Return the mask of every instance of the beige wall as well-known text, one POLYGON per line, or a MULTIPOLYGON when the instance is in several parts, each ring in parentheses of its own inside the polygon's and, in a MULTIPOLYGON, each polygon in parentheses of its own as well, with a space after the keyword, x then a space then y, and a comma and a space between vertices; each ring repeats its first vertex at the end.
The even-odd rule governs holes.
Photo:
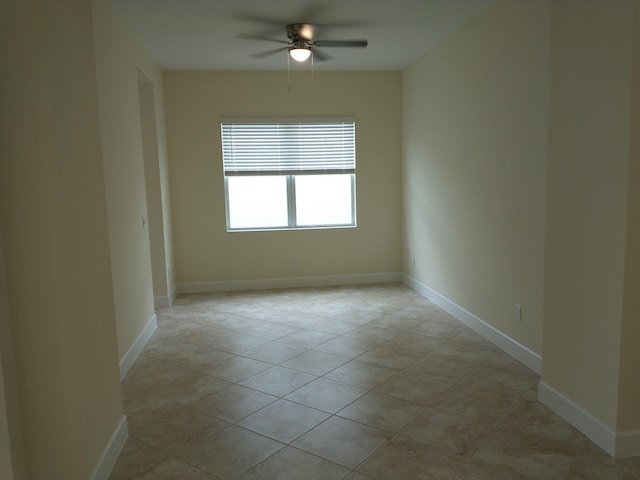
POLYGON ((100 141, 90 3, 81 0, 3 2, 0 11, 2 74, 0 78, 0 203, 9 313, 0 318, 11 323, 11 343, 15 365, 15 383, 20 403, 20 421, 28 479, 87 480, 122 416, 108 238, 104 181, 100 141))
POLYGON ((549 18, 548 1, 503 1, 495 5, 456 35, 403 72, 404 271, 538 354, 542 353, 544 239, 548 104, 549 18), (522 321, 514 320, 515 303, 522 305, 522 321))
MULTIPOLYGON (((597 2, 564 1, 552 2, 550 120, 547 227, 546 238, 545 307, 543 380, 615 431, 617 425, 620 373, 626 241, 629 193, 630 128, 633 1, 597 2)), ((635 370, 634 385, 638 385, 637 364, 624 366, 635 370)), ((628 255, 637 255, 637 246, 629 246, 628 255)), ((632 211, 639 213, 637 204, 632 211)))
POLYGON ((166 295, 172 287, 168 282, 171 258, 165 254, 171 251, 171 240, 157 224, 170 214, 163 207, 159 182, 166 173, 166 151, 164 145, 162 75, 159 68, 128 32, 110 6, 104 0, 93 0, 94 36, 104 164, 114 295, 115 299, 119 354, 122 359, 154 313, 153 295, 166 295), (152 203, 147 203, 143 138, 139 89, 139 71, 151 83, 158 129, 155 157, 158 163, 146 174, 156 187, 149 197, 152 203), (159 292, 153 293, 152 267, 157 270, 159 292), (150 233, 158 247, 155 251, 155 265, 151 262, 150 233), (143 225, 143 217, 154 220, 153 229, 143 225))
POLYGON ((141 120, 141 127, 145 177, 145 185, 147 204, 154 297, 165 297, 167 302, 176 285, 173 276, 173 260, 171 234, 171 219, 169 203, 168 168, 166 149, 164 118, 164 112, 156 112, 156 105, 163 107, 163 99, 162 90, 156 91, 153 82, 149 80, 143 72, 139 72, 139 93, 141 120))
POLYGON ((388 272, 399 272, 401 256, 400 129, 400 74, 396 72, 366 72, 350 73, 316 72, 312 90, 311 72, 291 74, 291 91, 287 87, 287 72, 189 72, 167 71, 164 77, 167 123, 177 281, 183 283, 388 272), (357 229, 227 233, 219 126, 219 118, 226 116, 350 116, 356 117, 357 181, 357 229))

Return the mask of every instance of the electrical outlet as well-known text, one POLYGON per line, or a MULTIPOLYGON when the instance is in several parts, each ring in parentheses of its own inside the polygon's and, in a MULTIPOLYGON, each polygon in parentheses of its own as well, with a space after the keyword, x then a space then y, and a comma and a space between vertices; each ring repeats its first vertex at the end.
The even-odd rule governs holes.
POLYGON ((416 265, 416 261, 415 257, 412 257, 412 266, 415 267, 416 265))
POLYGON ((522 319, 522 309, 521 305, 517 304, 516 303, 514 312, 515 314, 515 320, 517 321, 521 321, 522 319))

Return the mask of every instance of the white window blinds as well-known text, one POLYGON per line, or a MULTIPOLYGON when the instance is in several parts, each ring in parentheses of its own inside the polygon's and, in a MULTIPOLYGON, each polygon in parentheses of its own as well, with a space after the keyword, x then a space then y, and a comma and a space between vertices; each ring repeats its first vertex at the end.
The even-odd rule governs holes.
POLYGON ((325 120, 278 120, 222 119, 221 124, 224 174, 228 176, 239 175, 283 175, 355 173, 355 121, 351 119, 325 120))

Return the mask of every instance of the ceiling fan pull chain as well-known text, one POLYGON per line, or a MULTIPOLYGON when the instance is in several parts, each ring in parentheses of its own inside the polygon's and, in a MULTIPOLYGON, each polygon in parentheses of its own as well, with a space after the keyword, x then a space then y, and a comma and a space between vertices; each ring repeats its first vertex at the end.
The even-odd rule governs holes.
POLYGON ((288 89, 289 93, 291 91, 290 72, 290 57, 288 53, 288 51, 286 55, 287 57, 287 81, 288 89))
POLYGON ((311 55, 311 68, 312 86, 312 92, 316 91, 315 90, 314 75, 314 54, 312 50, 311 55))

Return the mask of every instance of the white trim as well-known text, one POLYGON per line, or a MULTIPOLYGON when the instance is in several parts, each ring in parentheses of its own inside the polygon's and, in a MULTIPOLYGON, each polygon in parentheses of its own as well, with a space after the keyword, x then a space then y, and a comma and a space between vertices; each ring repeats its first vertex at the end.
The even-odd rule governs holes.
POLYGON ((154 313, 136 339, 125 354, 120 361, 120 381, 124 378, 144 347, 146 343, 157 328, 157 315, 154 313))
POLYGON ((537 354, 458 305, 434 290, 406 274, 402 274, 402 279, 403 283, 438 306, 475 331, 486 338, 500 348, 538 374, 541 374, 541 357, 537 354))
POLYGON ((611 456, 618 458, 640 456, 640 430, 615 432, 579 405, 543 381, 539 381, 538 399, 584 434, 611 456))
POLYGON ((128 437, 128 428, 126 415, 122 415, 98 461, 90 477, 90 480, 107 480, 116 462, 121 451, 125 444, 128 437))
POLYGON ((544 382, 540 380, 538 390, 538 400, 547 406, 583 433, 595 443, 612 456, 615 452, 615 432, 608 427, 580 406, 570 399, 544 382))
POLYGON ((264 279, 209 282, 193 283, 185 283, 177 285, 178 293, 196 293, 253 290, 285 288, 329 286, 362 284, 383 283, 395 283, 400 282, 402 278, 400 273, 376 273, 374 274, 362 274, 327 276, 301 277, 276 278, 264 279))
POLYGON ((154 299, 154 308, 157 310, 163 308, 170 307, 171 305, 171 301, 169 296, 155 296, 154 299))
POLYGON ((158 296, 154 297, 154 307, 156 310, 158 309, 170 307, 174 302, 177 295, 177 290, 175 286, 170 292, 169 295, 162 296, 158 296))

